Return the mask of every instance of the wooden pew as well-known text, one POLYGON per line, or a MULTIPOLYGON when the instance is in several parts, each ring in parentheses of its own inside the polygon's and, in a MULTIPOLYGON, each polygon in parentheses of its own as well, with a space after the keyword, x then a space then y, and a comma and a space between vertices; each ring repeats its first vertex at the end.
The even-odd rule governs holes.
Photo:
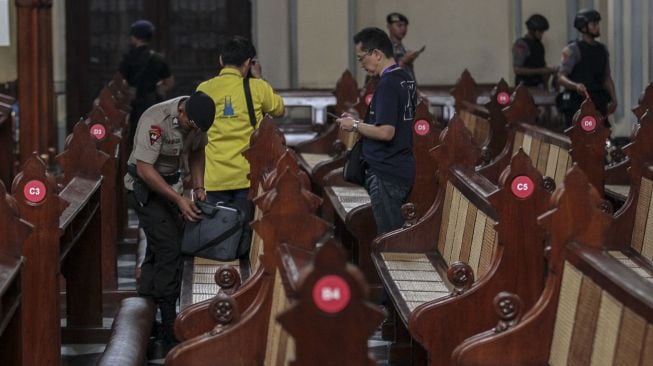
POLYGON ((104 211, 101 207, 102 168, 108 159, 106 155, 96 149, 95 142, 85 124, 78 122, 67 150, 57 156, 58 163, 63 167, 62 188, 58 188, 53 176, 46 172, 46 165, 35 155, 26 161, 20 174, 15 179, 11 190, 21 216, 34 225, 33 233, 24 243, 22 254, 26 259, 22 287, 23 292, 22 311, 22 365, 60 365, 61 331, 60 327, 59 272, 66 278, 66 326, 63 333, 70 341, 81 342, 93 340, 88 331, 102 329, 101 241, 102 225, 104 211))
POLYGON ((22 331, 21 322, 22 270, 25 261, 21 255, 23 242, 32 231, 33 226, 21 218, 18 212, 15 200, 7 194, 4 184, 0 181, 0 233, 3 233, 0 242, 0 363, 4 365, 21 365, 21 347, 22 331))
POLYGON ((10 185, 14 175, 14 163, 18 160, 15 152, 16 144, 14 138, 14 120, 12 114, 12 106, 15 100, 9 96, 3 95, 0 94, 0 158, 3 162, 0 166, 0 179, 6 186, 10 185))
POLYGON ((630 165, 629 176, 631 183, 628 199, 621 209, 614 214, 614 224, 609 233, 606 248, 609 254, 623 262, 644 278, 653 278, 653 239, 649 233, 653 218, 652 210, 650 206, 653 189, 653 150, 651 146, 653 135, 653 113, 647 111, 642 117, 633 134, 633 141, 624 149, 628 156, 630 165))
POLYGON ((377 307, 368 302, 369 291, 362 274, 354 265, 348 264, 344 252, 334 240, 326 240, 315 253, 284 244, 279 249, 281 274, 285 288, 286 295, 291 301, 287 309, 277 316, 277 320, 293 339, 297 351, 292 364, 305 365, 376 365, 368 353, 368 339, 384 318, 384 313, 377 307))
POLYGON ((602 247, 612 218, 599 209, 601 198, 578 167, 574 167, 567 176, 562 187, 553 197, 553 209, 540 217, 540 223, 550 232, 550 246, 547 252, 548 274, 544 292, 535 307, 524 314, 519 297, 508 293, 499 293, 495 300, 498 322, 493 329, 470 338, 457 347, 452 358, 452 365, 575 365, 606 364, 649 365, 653 347, 653 284, 639 276, 605 253, 602 247))
MULTIPOLYGON (((327 118, 327 121, 331 121, 330 125, 316 138, 299 144, 294 149, 300 154, 302 163, 306 165, 307 171, 311 171, 318 163, 328 160, 330 156, 334 155, 340 147, 334 145, 338 137, 338 126, 333 122, 331 118, 327 118)), ((336 98, 336 104, 334 112, 337 116, 348 110, 357 103, 359 97, 357 83, 350 71, 346 70, 339 79, 333 92, 336 98)))
MULTIPOLYGON (((280 333, 280 328, 275 326, 273 314, 276 314, 287 305, 277 267, 276 248, 282 243, 292 243, 302 248, 311 248, 317 240, 323 236, 329 225, 312 214, 316 210, 320 200, 308 190, 308 181, 299 177, 300 169, 295 161, 294 166, 277 167, 277 173, 270 176, 274 183, 275 188, 265 193, 257 203, 262 205, 262 211, 267 212, 252 224, 254 230, 261 236, 264 247, 261 262, 261 269, 238 290, 233 295, 237 302, 227 307, 240 313, 240 320, 232 325, 225 323, 224 317, 212 317, 216 312, 204 312, 204 329, 208 317, 212 327, 207 330, 197 328, 192 332, 179 331, 178 325, 183 322, 180 313, 176 326, 177 336, 186 340, 171 351, 166 359, 166 365, 202 365, 218 357, 226 364, 254 365, 265 364, 277 364, 271 359, 284 358, 287 354, 287 337, 280 333), (241 298, 244 292, 254 295, 249 300, 241 298), (285 222, 292 222, 294 225, 279 225, 285 222), (247 290, 256 285, 257 291, 247 290), (236 346, 248 343, 248 347, 236 346)), ((224 309, 228 305, 221 304, 217 297, 213 302, 212 309, 224 309)), ((286 164, 292 160, 280 159, 280 164, 286 164)), ((191 315, 189 310, 186 314, 191 315)))
POLYGON ((492 320, 491 316, 477 311, 467 315, 463 322, 459 317, 459 309, 474 308, 480 304, 490 302, 497 287, 507 286, 523 294, 530 306, 534 303, 541 289, 543 270, 537 247, 541 248, 544 238, 536 226, 536 214, 543 211, 548 195, 543 186, 543 180, 522 151, 516 155, 510 169, 504 173, 500 190, 474 171, 474 164, 480 150, 471 142, 472 138, 460 119, 454 117, 442 136, 440 145, 433 149, 432 156, 437 163, 440 186, 437 199, 423 219, 411 227, 375 239, 373 261, 403 324, 408 326, 411 335, 423 344, 429 353, 430 364, 438 364, 449 356, 456 345, 492 320), (530 196, 518 197, 524 184, 530 187, 530 196), (527 247, 525 242, 531 242, 533 247, 527 247))
MULTIPOLYGON (((324 191, 326 206, 331 207, 334 213, 335 232, 346 247, 352 251, 354 261, 365 275, 372 288, 380 289, 380 283, 371 260, 371 244, 377 234, 368 192, 362 187, 346 185, 342 179, 342 170, 336 170, 332 174, 337 175, 328 177, 329 181, 333 185, 325 187, 324 191)), ((405 218, 411 222, 418 220, 427 212, 435 198, 436 191, 435 166, 429 156, 428 151, 434 146, 442 130, 440 125, 429 111, 426 101, 422 100, 417 106, 413 126, 413 149, 416 162, 416 178, 405 208, 405 218)))

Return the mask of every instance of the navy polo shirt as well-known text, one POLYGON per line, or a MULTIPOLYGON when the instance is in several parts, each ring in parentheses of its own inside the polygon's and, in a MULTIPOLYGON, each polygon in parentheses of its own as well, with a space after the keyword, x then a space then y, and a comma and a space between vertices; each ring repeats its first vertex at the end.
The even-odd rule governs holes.
POLYGON ((382 179, 401 184, 413 185, 415 177, 415 159, 413 153, 413 140, 412 127, 415 113, 416 97, 416 89, 415 82, 407 72, 399 67, 387 72, 382 75, 376 88, 371 102, 369 111, 365 119, 365 123, 377 125, 392 125, 395 129, 395 136, 389 141, 381 141, 363 137, 363 156, 370 170, 382 179))

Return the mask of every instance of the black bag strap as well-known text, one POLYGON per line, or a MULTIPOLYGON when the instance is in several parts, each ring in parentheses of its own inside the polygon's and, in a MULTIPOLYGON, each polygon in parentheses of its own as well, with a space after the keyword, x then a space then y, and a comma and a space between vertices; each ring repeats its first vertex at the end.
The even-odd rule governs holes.
POLYGON ((250 79, 249 77, 245 77, 243 80, 245 94, 248 110, 250 121, 251 124, 253 128, 256 128, 257 120, 256 122, 256 117, 253 104, 249 81, 250 79))

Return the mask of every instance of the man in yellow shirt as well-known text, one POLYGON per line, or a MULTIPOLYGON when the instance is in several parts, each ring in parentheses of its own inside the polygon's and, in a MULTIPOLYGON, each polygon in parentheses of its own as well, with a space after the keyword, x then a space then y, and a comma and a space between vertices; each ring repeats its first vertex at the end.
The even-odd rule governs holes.
MULTIPOLYGON (((206 158, 204 187, 194 187, 194 190, 206 190, 208 201, 212 203, 221 202, 232 203, 243 211, 248 221, 253 218, 253 205, 247 198, 250 183, 247 177, 250 171, 250 165, 241 153, 249 147, 250 137, 266 113, 274 117, 282 116, 284 112, 283 100, 261 76, 260 64, 255 59, 256 51, 253 45, 248 39, 237 36, 225 43, 220 56, 220 63, 223 68, 217 76, 200 84, 197 89, 209 95, 216 103, 216 112, 214 122, 208 132, 208 144, 205 149, 206 158), (251 108, 249 108, 245 88, 250 89, 251 108)), ((241 257, 247 254, 251 239, 251 229, 247 226, 243 232, 238 253, 241 257)))

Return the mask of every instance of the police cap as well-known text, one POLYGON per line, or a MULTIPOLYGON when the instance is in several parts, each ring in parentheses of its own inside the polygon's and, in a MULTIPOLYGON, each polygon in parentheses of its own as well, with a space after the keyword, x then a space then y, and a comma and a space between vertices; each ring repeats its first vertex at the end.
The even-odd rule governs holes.
POLYGON ((386 18, 387 24, 391 24, 397 22, 404 22, 407 24, 409 24, 407 17, 402 14, 395 12, 388 14, 386 18))
POLYGON ((155 28, 151 22, 147 20, 142 19, 138 20, 131 24, 129 34, 134 37, 140 39, 144 40, 148 40, 152 38, 155 28))
POLYGON ((187 115, 202 131, 206 132, 210 128, 214 121, 215 115, 215 104, 212 98, 203 92, 197 90, 187 101, 185 106, 187 115))

